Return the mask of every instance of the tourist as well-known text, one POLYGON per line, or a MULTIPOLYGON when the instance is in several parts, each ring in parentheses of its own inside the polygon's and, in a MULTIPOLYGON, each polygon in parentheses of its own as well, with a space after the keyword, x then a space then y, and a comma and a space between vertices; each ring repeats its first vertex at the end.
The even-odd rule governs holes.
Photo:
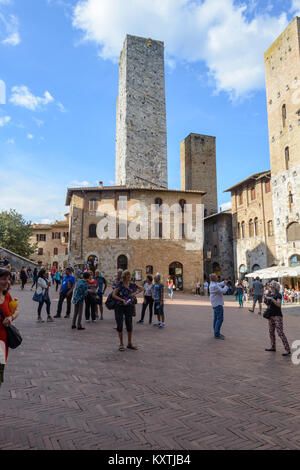
POLYGON ((276 347, 275 328, 278 335, 281 339, 283 343, 286 352, 281 355, 285 356, 289 356, 291 353, 290 347, 287 339, 283 331, 283 323, 281 306, 282 302, 282 296, 279 291, 280 291, 280 284, 275 281, 271 281, 271 287, 272 293, 266 296, 265 302, 268 306, 267 310, 269 315, 269 331, 271 342, 271 349, 264 349, 267 351, 276 352, 276 347))
POLYGON ((224 317, 224 301, 223 294, 227 293, 227 289, 226 281, 218 282, 218 277, 214 274, 210 274, 210 287, 209 285, 210 292, 210 299, 214 312, 214 320, 213 325, 215 338, 224 340, 226 338, 220 332, 223 323, 224 317))
POLYGON ((244 301, 248 302, 249 300, 249 284, 247 280, 243 280, 242 284, 244 289, 244 301))
POLYGON ((239 307, 242 308, 243 306, 243 288, 241 280, 240 282, 239 280, 236 288, 237 294, 237 295, 239 303, 239 307))
POLYGON ((90 318, 91 316, 92 322, 96 322, 96 305, 97 299, 98 283, 93 277, 93 272, 91 271, 85 274, 89 274, 89 277, 87 279, 88 288, 88 292, 85 298, 85 316, 86 322, 90 322, 90 318))
POLYGON ((61 281, 61 277, 62 275, 60 270, 56 268, 55 275, 56 291, 58 291, 61 281))
POLYGON ((153 278, 151 275, 147 275, 146 281, 143 286, 144 288, 144 300, 142 305, 141 318, 137 323, 139 324, 143 324, 144 322, 145 313, 148 305, 149 309, 149 324, 153 323, 152 322, 153 309, 153 305, 154 299, 153 300, 154 293, 153 278))
POLYGON ((25 285, 27 282, 28 277, 27 273, 26 268, 27 267, 23 266, 20 273, 21 287, 22 290, 24 290, 25 285))
POLYGON ((173 299, 173 295, 174 283, 172 278, 169 278, 167 282, 168 294, 169 298, 173 299))
POLYGON ((72 274, 70 269, 67 268, 65 271, 65 276, 63 276, 61 286, 59 300, 57 310, 57 314, 53 317, 56 318, 60 318, 61 316, 62 306, 65 299, 67 300, 67 310, 66 314, 64 318, 68 318, 70 317, 72 296, 75 285, 75 278, 72 274))
POLYGON ((153 326, 161 328, 165 327, 164 303, 164 285, 161 281, 161 276, 158 272, 154 277, 154 284, 153 289, 154 293, 153 298, 154 296, 154 313, 157 317, 157 322, 153 326))
POLYGON ((199 280, 198 280, 196 284, 196 295, 200 295, 199 296, 201 295, 201 284, 199 280))
POLYGON ((100 320, 103 320, 103 295, 104 295, 107 288, 107 282, 105 278, 103 277, 103 273, 98 270, 96 270, 95 275, 95 280, 97 281, 98 285, 97 297, 96 304, 96 316, 99 317, 98 311, 98 307, 99 305, 100 315, 100 320))
POLYGON ((132 322, 132 313, 133 309, 132 300, 136 292, 140 292, 143 291, 143 288, 134 283, 130 282, 131 275, 129 271, 125 270, 122 274, 121 282, 120 280, 113 292, 113 297, 117 302, 117 306, 115 310, 117 326, 118 333, 120 342, 119 351, 126 351, 123 342, 123 319, 125 316, 125 322, 127 331, 128 339, 128 343, 127 348, 133 350, 137 350, 137 347, 132 344, 132 331, 133 327, 132 322))
POLYGON ((82 317, 84 301, 88 293, 88 282, 87 282, 90 278, 90 273, 85 272, 82 279, 78 279, 76 285, 74 292, 73 300, 74 306, 74 312, 72 325, 72 329, 76 329, 76 320, 77 322, 77 330, 86 330, 82 325, 82 317))
POLYGON ((51 271, 50 272, 51 277, 52 281, 52 285, 54 285, 55 281, 55 275, 56 271, 55 267, 52 267, 51 271))
POLYGON ((259 304, 259 313, 261 316, 262 310, 262 303, 264 288, 264 286, 259 277, 256 277, 255 281, 253 283, 252 293, 253 297, 253 305, 252 309, 249 309, 250 312, 254 313, 256 302, 260 303, 259 304))
POLYGON ((31 288, 32 291, 35 285, 37 288, 38 275, 38 270, 36 267, 33 272, 33 282, 31 288))
POLYGON ((1 266, 0 271, 0 334, 0 387, 3 382, 4 376, 4 370, 7 359, 8 353, 7 339, 7 335, 5 327, 9 326, 18 316, 19 314, 16 306, 12 307, 9 303, 13 300, 9 292, 11 281, 11 275, 10 271, 1 266), (3 316, 6 318, 3 320, 3 316))
POLYGON ((44 321, 41 316, 42 306, 43 308, 44 303, 46 304, 47 318, 47 322, 53 322, 53 320, 51 316, 50 309, 51 303, 49 295, 49 288, 51 284, 48 280, 48 275, 45 269, 41 269, 37 276, 37 285, 36 294, 38 295, 42 295, 38 308, 38 315, 37 322, 41 323, 45 322, 44 321))
POLYGON ((208 291, 209 285, 206 279, 204 282, 204 287, 203 285, 204 289, 204 295, 207 296, 208 296, 208 291))

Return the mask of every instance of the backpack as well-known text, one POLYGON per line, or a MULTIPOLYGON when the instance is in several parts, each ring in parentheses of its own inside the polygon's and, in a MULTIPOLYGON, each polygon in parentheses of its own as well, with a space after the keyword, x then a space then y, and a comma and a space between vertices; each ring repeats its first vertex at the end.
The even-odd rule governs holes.
POLYGON ((107 309, 109 310, 113 310, 115 309, 117 305, 117 301, 112 297, 113 293, 112 291, 108 296, 106 301, 105 304, 107 309))

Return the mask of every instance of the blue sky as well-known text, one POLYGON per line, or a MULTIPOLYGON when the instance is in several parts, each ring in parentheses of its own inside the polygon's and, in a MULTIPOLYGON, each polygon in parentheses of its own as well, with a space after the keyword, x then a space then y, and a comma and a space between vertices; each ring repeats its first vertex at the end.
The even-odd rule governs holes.
POLYGON ((268 134, 264 83, 263 54, 266 49, 300 10, 300 0, 248 1, 220 0, 152 0, 51 0, 0 0, 0 79, 6 84, 6 103, 0 102, 0 161, 1 165, 0 210, 14 208, 33 222, 60 219, 68 209, 64 206, 67 187, 88 184, 95 185, 101 179, 107 186, 115 183, 115 113, 118 90, 118 57, 126 33, 164 40, 166 48, 166 81, 169 183, 169 188, 180 188, 180 141, 191 132, 217 136, 217 161, 219 205, 229 201, 230 196, 223 193, 224 189, 253 173, 269 169, 268 134))

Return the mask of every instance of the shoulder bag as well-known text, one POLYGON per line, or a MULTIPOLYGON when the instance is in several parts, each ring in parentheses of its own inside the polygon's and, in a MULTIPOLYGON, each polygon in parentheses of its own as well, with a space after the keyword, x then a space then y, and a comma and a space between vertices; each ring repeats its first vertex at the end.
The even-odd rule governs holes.
MULTIPOLYGON (((7 346, 11 349, 15 349, 22 344, 22 337, 19 331, 16 327, 11 324, 9 326, 5 326, 3 325, 6 331, 7 337, 6 342, 7 346)), ((4 321, 6 317, 5 316, 2 310, 0 308, 0 314, 2 318, 2 321, 4 321)))

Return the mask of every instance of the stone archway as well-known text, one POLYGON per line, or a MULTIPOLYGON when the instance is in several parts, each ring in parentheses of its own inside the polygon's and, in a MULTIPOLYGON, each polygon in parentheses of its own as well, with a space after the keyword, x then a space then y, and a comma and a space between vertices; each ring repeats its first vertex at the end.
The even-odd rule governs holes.
POLYGON ((179 262, 174 262, 169 265, 169 277, 172 278, 174 285, 176 288, 176 290, 183 290, 183 265, 179 262))

